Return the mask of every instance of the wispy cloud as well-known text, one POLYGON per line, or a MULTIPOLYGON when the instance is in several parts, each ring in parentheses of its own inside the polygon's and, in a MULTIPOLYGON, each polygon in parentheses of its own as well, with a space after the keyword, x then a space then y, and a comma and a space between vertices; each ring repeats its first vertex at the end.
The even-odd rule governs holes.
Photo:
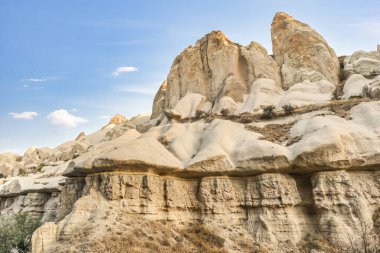
POLYGON ((52 112, 47 116, 48 121, 53 125, 66 127, 69 128, 73 128, 80 124, 88 122, 88 120, 84 118, 80 117, 74 115, 69 113, 68 111, 63 109, 59 109, 52 112))
POLYGON ((22 119, 31 120, 39 115, 38 114, 37 112, 33 112, 25 111, 27 112, 15 113, 17 112, 12 112, 8 113, 12 118, 17 119, 22 119))
POLYGON ((139 70, 138 69, 137 67, 129 66, 120 66, 122 67, 118 67, 113 73, 114 76, 118 76, 125 73, 135 72, 139 70))
POLYGON ((121 19, 115 19, 113 20, 108 20, 89 22, 82 23, 81 25, 89 27, 100 28, 104 28, 111 29, 109 28, 116 29, 151 29, 159 27, 159 24, 145 21, 145 20, 139 21, 141 20, 121 19))
POLYGON ((46 88, 43 86, 37 86, 31 85, 33 86, 26 84, 22 85, 22 87, 26 89, 40 90, 46 88))
POLYGON ((112 117, 105 115, 97 117, 100 119, 109 119, 112 117))
POLYGON ((98 42, 94 43, 97 45, 104 46, 125 46, 136 45, 148 43, 146 41, 136 40, 131 40, 129 41, 119 41, 113 42, 115 41, 105 42, 98 42))
POLYGON ((21 81, 34 82, 45 82, 50 81, 57 80, 60 78, 56 77, 44 77, 40 78, 27 78, 21 79, 21 81))
POLYGON ((146 87, 128 86, 121 86, 116 88, 116 90, 120 92, 136 93, 143 94, 155 94, 158 88, 156 87, 150 87, 144 86, 146 87))
POLYGON ((375 18, 369 17, 370 18, 360 20, 354 23, 348 24, 346 24, 352 28, 357 29, 358 29, 364 32, 370 36, 377 37, 375 38, 380 38, 380 22, 379 20, 375 18))

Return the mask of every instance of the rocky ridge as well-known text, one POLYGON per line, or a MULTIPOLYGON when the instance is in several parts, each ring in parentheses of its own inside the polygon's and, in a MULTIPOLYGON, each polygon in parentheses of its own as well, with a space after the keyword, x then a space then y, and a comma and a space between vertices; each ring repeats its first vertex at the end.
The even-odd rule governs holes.
POLYGON ((82 135, 53 149, 32 148, 22 156, 0 154, 0 169, 5 177, 0 186, 0 203, 1 215, 8 215, 13 212, 26 211, 46 222, 33 234, 33 252, 228 252, 348 252, 378 251, 380 232, 380 102, 380 78, 379 74, 380 52, 358 52, 344 58, 341 67, 335 52, 314 29, 284 13, 278 13, 273 19, 271 31, 274 56, 269 55, 263 46, 255 42, 242 46, 231 41, 220 31, 211 32, 181 53, 174 61, 167 78, 160 87, 154 99, 151 115, 140 115, 129 120, 117 114, 106 127, 90 135, 82 135))

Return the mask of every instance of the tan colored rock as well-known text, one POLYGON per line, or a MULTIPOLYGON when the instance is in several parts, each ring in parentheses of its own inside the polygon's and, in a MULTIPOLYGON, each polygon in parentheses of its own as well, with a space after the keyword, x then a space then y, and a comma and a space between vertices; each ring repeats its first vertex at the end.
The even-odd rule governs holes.
MULTIPOLYGON (((165 105, 165 109, 173 109, 181 98, 182 98, 188 93, 197 93, 206 97, 207 101, 218 104, 224 97, 228 97, 234 102, 242 102, 248 88, 255 79, 262 78, 271 78, 280 86, 279 68, 273 58, 268 55, 266 50, 259 44, 255 42, 246 47, 240 45, 232 42, 220 31, 215 31, 206 35, 193 46, 186 48, 175 60, 168 75, 167 82, 165 105)), ((156 111, 156 105, 152 111, 156 111)))
POLYGON ((51 151, 49 159, 51 161, 67 161, 73 159, 77 157, 81 154, 87 151, 90 145, 91 144, 85 141, 81 141, 73 140, 74 141, 69 141, 65 143, 60 145, 53 150, 51 151))
POLYGON ((82 141, 86 135, 84 134, 86 133, 82 132, 75 138, 75 140, 80 141, 82 141))
POLYGON ((358 51, 353 54, 344 58, 344 74, 346 78, 347 78, 354 74, 360 74, 366 77, 372 77, 380 74, 380 52, 374 51, 370 52, 362 51, 358 51))
MULTIPOLYGON (((70 248, 73 252, 84 247, 90 251, 100 252, 93 243, 97 240, 103 241, 108 236, 115 236, 120 232, 117 224, 125 226, 124 232, 137 227, 150 231, 158 228, 153 221, 166 221, 162 234, 173 230, 177 232, 177 240, 185 240, 189 234, 180 233, 183 229, 200 220, 203 225, 197 225, 198 229, 203 226, 211 230, 207 236, 221 236, 226 239, 217 247, 232 252, 242 252, 248 245, 242 248, 238 246, 239 242, 232 231, 239 230, 238 237, 246 237, 258 243, 269 246, 270 252, 289 252, 289 248, 296 252, 302 252, 297 246, 310 234, 318 235, 333 242, 338 249, 346 249, 351 246, 350 239, 353 244, 361 245, 363 232, 360 226, 361 222, 370 229, 374 228, 372 217, 376 217, 380 202, 380 189, 378 183, 379 173, 375 172, 325 172, 299 177, 274 173, 266 173, 256 176, 228 177, 224 176, 196 177, 191 179, 161 176, 152 174, 120 172, 87 175, 83 195, 75 204, 72 212, 57 224, 47 223, 35 232, 33 238, 33 252, 40 252, 42 244, 45 252, 54 252, 58 249, 70 248), (86 240, 77 241, 77 237, 84 233, 86 240), (284 247, 289 240, 295 244, 284 247), (129 229, 125 228, 126 224, 133 224, 129 229)), ((122 244, 123 240, 115 238, 114 243, 122 244)), ((160 241, 160 236, 156 234, 153 238, 160 241)), ((188 247, 182 252, 193 252, 188 247)), ((175 247, 175 241, 166 247, 175 247)))
POLYGON ((306 78, 311 78, 311 81, 325 79, 336 85, 339 85, 339 76, 340 68, 338 59, 334 51, 321 36, 313 29, 309 25, 302 23, 285 13, 280 12, 275 15, 273 20, 271 29, 273 53, 275 59, 280 66, 281 70, 282 84, 284 89, 287 89, 294 84, 306 78), (304 74, 312 71, 316 71, 309 77, 304 74))
POLYGON ((109 123, 110 124, 112 124, 117 125, 128 121, 128 119, 124 116, 120 114, 116 114, 116 115, 112 117, 109 123))
POLYGON ((21 156, 11 153, 3 153, 1 154, 0 155, 0 174, 4 177, 16 175, 18 174, 19 170, 22 166, 22 165, 20 162, 22 158, 21 156))
POLYGON ((52 252, 52 250, 50 246, 58 240, 57 225, 53 222, 47 222, 41 227, 36 230, 33 235, 32 240, 33 249, 32 250, 33 253, 39 253, 52 252))
POLYGON ((267 50, 260 44, 256 42, 251 42, 249 46, 246 47, 249 53, 249 58, 252 65, 254 75, 256 80, 260 78, 265 78, 274 80, 275 84, 281 87, 281 82, 280 67, 274 59, 273 56, 268 55, 267 50))
POLYGON ((166 92, 167 86, 167 81, 165 80, 161 85, 154 98, 153 103, 152 110, 151 119, 154 119, 160 116, 162 113, 164 109, 165 105, 166 92))

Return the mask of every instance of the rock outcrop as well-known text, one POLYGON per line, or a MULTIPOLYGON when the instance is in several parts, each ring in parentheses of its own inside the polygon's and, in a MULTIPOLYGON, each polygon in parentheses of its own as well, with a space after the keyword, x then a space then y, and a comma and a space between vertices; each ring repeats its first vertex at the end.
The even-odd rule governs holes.
POLYGON ((254 42, 245 47, 232 42, 221 32, 212 32, 185 50, 175 59, 167 79, 160 87, 153 102, 152 114, 142 114, 127 120, 119 115, 99 131, 67 142, 53 149, 30 149, 22 157, 10 154, 0 155, 0 167, 6 176, 0 183, 0 212, 4 217, 15 212, 26 211, 45 222, 33 235, 33 252, 200 252, 380 252, 380 101, 376 95, 380 90, 379 77, 371 64, 354 65, 356 55, 348 56, 343 64, 346 75, 340 73, 338 58, 323 38, 308 26, 283 13, 277 13, 272 24, 272 34, 274 58, 260 45, 254 42), (345 77, 342 97, 336 91, 340 84, 339 76, 345 77), (352 64, 352 72, 347 72, 352 64))
MULTIPOLYGON (((220 31, 215 31, 208 34, 196 43, 195 46, 191 46, 186 49, 175 59, 168 76, 167 81, 159 90, 155 98, 153 105, 153 118, 157 117, 163 109, 169 110, 174 109, 180 100, 190 93, 200 94, 205 97, 205 103, 217 104, 224 103, 225 100, 230 100, 232 104, 240 103, 244 101, 244 97, 252 83, 254 81, 260 78, 269 78, 275 81, 276 85, 280 86, 281 84, 278 65, 274 60, 260 44, 253 42, 249 45, 245 47, 232 42, 220 31), (165 103, 162 102, 164 98, 165 103)), ((220 111, 215 108, 214 111, 220 111)))
POLYGON ((155 119, 155 118, 159 117, 165 108, 165 101, 166 93, 167 83, 165 80, 161 85, 159 89, 154 98, 153 103, 152 110, 151 119, 155 119))
POLYGON ((354 74, 358 74, 362 75, 366 77, 371 77, 375 76, 380 75, 380 52, 373 51, 373 52, 358 51, 351 55, 352 56, 347 56, 344 60, 344 73, 346 77, 348 77, 354 74))
POLYGON ((339 77, 340 71, 339 61, 333 49, 327 43, 320 34, 319 34, 307 24, 302 23, 285 13, 279 11, 273 19, 271 31, 273 52, 275 58, 281 69, 282 84, 285 90, 294 84, 305 80, 316 81, 325 79, 336 85, 340 83, 339 77))

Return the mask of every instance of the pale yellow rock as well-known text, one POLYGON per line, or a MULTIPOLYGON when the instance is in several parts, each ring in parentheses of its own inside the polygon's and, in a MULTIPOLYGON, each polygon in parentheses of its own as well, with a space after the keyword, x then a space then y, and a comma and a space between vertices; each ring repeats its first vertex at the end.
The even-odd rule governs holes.
POLYGON ((120 114, 116 114, 116 115, 112 117, 109 123, 110 124, 112 124, 117 125, 128 121, 128 119, 124 116, 120 114))
MULTIPOLYGON (((378 172, 341 172, 323 172, 302 177, 273 173, 265 173, 257 176, 243 177, 206 177, 187 179, 140 173, 109 173, 87 176, 83 196, 76 202, 72 212, 57 224, 47 223, 35 232, 33 239, 33 252, 40 252, 43 243, 45 252, 53 252, 57 249, 69 247, 74 251, 81 247, 85 247, 90 251, 98 251, 92 246, 95 240, 103 241, 109 234, 115 238, 116 224, 126 224, 149 221, 143 226, 149 230, 155 221, 165 221, 167 231, 180 229, 200 220, 206 228, 218 227, 219 232, 214 231, 214 235, 222 235, 226 240, 221 247, 232 252, 242 252, 231 228, 239 227, 240 236, 248 235, 250 239, 258 243, 269 245, 272 252, 289 252, 289 248, 281 246, 288 241, 292 241, 294 246, 311 233, 320 233, 342 249, 351 246, 350 241, 354 244, 360 244, 363 232, 361 222, 369 228, 373 227, 373 215, 377 215, 380 203, 380 189, 377 182, 380 175, 378 172), (91 234, 84 240, 78 241, 77 236, 84 233, 91 234)), ((116 240, 116 245, 123 242, 116 240)), ((187 253, 192 250, 182 250, 187 253)))
POLYGON ((275 58, 281 69, 282 84, 284 89, 288 89, 289 87, 307 77, 302 73, 306 72, 315 71, 314 76, 310 76, 311 81, 325 79, 336 85, 339 85, 339 78, 340 68, 338 59, 333 49, 327 43, 320 34, 308 25, 297 20, 285 13, 280 12, 275 15, 273 20, 271 29, 273 53, 275 58), (314 77, 316 74, 320 76, 316 79, 314 77))
POLYGON ((162 113, 165 107, 166 90, 167 86, 167 81, 165 80, 161 85, 154 98, 153 103, 152 110, 151 119, 154 119, 160 116, 162 113))
MULTIPOLYGON (((242 102, 247 90, 253 81, 259 78, 268 78, 272 79, 280 86, 280 81, 279 68, 277 64, 274 60, 260 44, 253 42, 248 46, 245 47, 232 42, 220 31, 213 31, 205 36, 194 45, 187 48, 175 59, 168 76, 167 81, 165 104, 164 109, 173 109, 180 99, 188 93, 197 93, 205 96, 208 101, 218 104, 219 100, 226 96, 231 98, 235 102, 242 102)), ((158 104, 154 102, 153 109, 154 115, 158 115, 157 110, 158 104)), ((163 92, 159 91, 157 96, 163 92)))
POLYGON ((344 73, 347 78, 354 74, 360 74, 367 77, 372 77, 380 74, 380 52, 376 51, 369 52, 363 51, 358 51, 349 56, 345 57, 344 62, 344 73))

